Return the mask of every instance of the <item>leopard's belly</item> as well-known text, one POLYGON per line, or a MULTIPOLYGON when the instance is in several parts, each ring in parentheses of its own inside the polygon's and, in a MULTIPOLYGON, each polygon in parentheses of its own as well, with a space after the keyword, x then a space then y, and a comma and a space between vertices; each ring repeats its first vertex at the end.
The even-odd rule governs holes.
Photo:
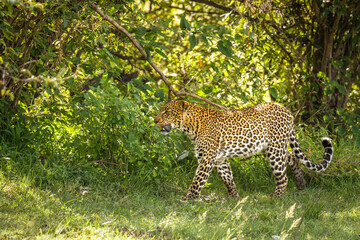
POLYGON ((267 141, 263 139, 261 140, 255 140, 254 142, 248 141, 235 141, 237 140, 229 141, 223 140, 217 152, 217 159, 224 158, 233 157, 237 157, 242 158, 249 157, 258 153, 263 153, 266 151, 267 147, 267 141))

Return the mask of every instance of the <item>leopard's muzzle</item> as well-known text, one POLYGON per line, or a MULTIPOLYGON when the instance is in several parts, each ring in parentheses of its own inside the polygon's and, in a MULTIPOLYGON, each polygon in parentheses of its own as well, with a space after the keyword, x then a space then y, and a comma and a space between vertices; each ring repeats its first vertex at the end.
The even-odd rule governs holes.
POLYGON ((166 135, 170 132, 172 128, 170 124, 168 124, 163 126, 159 129, 161 129, 161 133, 165 135, 166 135))
MULTIPOLYGON (((158 126, 160 129, 162 134, 167 135, 171 130, 172 129, 171 124, 166 124, 168 125, 159 126, 158 124, 158 126)), ((159 122, 155 117, 154 123, 157 124, 159 122)))

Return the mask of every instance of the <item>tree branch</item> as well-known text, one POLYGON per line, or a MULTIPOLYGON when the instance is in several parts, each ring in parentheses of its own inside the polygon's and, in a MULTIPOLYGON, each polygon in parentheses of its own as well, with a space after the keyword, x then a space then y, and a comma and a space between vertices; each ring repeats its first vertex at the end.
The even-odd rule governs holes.
POLYGON ((191 0, 189 1, 200 3, 206 4, 206 5, 214 7, 222 10, 227 12, 231 12, 231 10, 234 14, 238 15, 242 15, 241 14, 237 9, 230 8, 232 7, 227 7, 223 5, 222 5, 210 0, 191 0))
POLYGON ((193 13, 197 13, 212 14, 224 14, 221 12, 209 12, 200 10, 196 10, 186 9, 184 6, 183 8, 175 6, 170 5, 168 6, 167 7, 175 9, 182 10, 186 12, 193 13))
MULTIPOLYGON (((120 52, 116 52, 109 49, 106 50, 108 51, 113 55, 121 59, 126 60, 146 60, 145 56, 136 57, 123 55, 120 52)), ((105 48, 103 44, 99 43, 98 46, 101 49, 105 48)))
POLYGON ((147 60, 152 67, 161 77, 163 81, 167 86, 172 93, 176 96, 189 96, 203 101, 211 105, 219 108, 224 110, 228 109, 224 106, 216 104, 205 98, 191 93, 181 91, 177 91, 172 85, 161 70, 158 67, 149 57, 145 51, 141 46, 127 30, 121 26, 113 19, 109 16, 105 14, 93 3, 92 2, 91 7, 91 8, 97 12, 100 16, 110 23, 125 35, 139 51, 143 57, 147 60))

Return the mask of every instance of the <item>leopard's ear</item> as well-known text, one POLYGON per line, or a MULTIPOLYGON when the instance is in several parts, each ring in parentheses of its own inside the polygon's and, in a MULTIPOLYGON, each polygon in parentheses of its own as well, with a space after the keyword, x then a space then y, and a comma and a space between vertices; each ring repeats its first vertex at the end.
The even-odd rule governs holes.
POLYGON ((183 100, 178 100, 177 103, 178 101, 178 105, 180 108, 181 109, 184 111, 187 110, 187 109, 189 106, 191 104, 183 100))

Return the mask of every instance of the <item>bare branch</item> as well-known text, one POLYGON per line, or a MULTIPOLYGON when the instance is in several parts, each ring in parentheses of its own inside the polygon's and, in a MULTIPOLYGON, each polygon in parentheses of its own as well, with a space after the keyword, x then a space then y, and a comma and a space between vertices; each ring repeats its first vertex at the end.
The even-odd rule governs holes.
POLYGON ((232 7, 227 7, 223 5, 222 5, 210 0, 190 0, 193 2, 202 3, 207 5, 210 6, 220 9, 227 12, 232 12, 236 15, 241 15, 241 13, 236 9, 230 8, 232 7))

